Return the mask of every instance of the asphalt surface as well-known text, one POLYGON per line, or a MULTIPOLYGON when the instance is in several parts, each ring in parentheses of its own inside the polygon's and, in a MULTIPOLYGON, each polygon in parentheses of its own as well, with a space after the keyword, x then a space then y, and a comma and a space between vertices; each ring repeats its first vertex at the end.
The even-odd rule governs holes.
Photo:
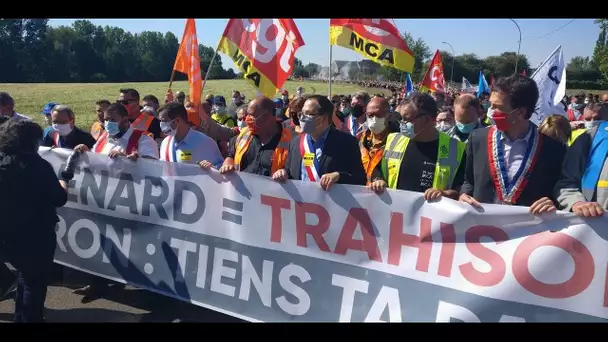
MULTIPOLYGON (((242 322, 241 320, 210 310, 171 298, 129 286, 123 289, 110 287, 108 293, 102 298, 86 304, 81 303, 83 296, 72 293, 73 289, 79 288, 86 285, 89 281, 89 275, 64 267, 56 265, 59 270, 48 290, 45 306, 45 316, 47 322, 194 322, 242 322)), ((10 298, 0 302, 0 322, 13 322, 14 299, 10 298)))

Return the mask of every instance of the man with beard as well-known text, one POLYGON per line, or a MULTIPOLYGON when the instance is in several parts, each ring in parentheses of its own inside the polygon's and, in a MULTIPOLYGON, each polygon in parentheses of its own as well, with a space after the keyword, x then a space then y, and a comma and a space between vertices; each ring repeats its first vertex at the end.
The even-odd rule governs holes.
POLYGON ((249 103, 245 120, 247 126, 240 130, 239 135, 231 139, 228 149, 227 157, 219 171, 223 174, 239 171, 265 176, 270 176, 280 169, 284 168, 289 146, 293 133, 292 128, 283 128, 274 116, 275 108, 273 101, 266 97, 260 96, 249 103))
POLYGON ((370 100, 370 97, 368 93, 360 91, 352 95, 351 106, 351 110, 349 115, 344 118, 344 123, 342 126, 342 130, 354 136, 358 139, 361 137, 362 132, 366 129, 365 122, 366 122, 365 109, 370 100))
POLYGON ((556 210, 556 202, 553 195, 553 189, 559 178, 559 173, 566 150, 563 144, 539 132, 529 120, 535 109, 539 94, 538 88, 533 79, 517 74, 496 81, 491 93, 488 116, 493 123, 490 127, 475 130, 470 134, 467 149, 465 180, 461 190, 460 201, 481 209, 481 203, 529 206, 531 214, 536 215, 556 210))

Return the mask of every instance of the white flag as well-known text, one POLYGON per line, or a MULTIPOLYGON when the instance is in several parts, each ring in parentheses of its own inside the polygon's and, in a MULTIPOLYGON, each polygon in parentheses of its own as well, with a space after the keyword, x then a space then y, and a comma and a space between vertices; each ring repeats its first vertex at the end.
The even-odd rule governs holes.
POLYGON ((566 71, 562 48, 560 44, 549 56, 534 73, 531 77, 537 84, 539 91, 539 98, 537 103, 535 113, 531 116, 531 121, 537 125, 547 116, 555 114, 566 115, 565 107, 559 103, 566 94, 566 71))
POLYGON ((475 89, 467 79, 463 76, 462 79, 462 84, 461 89, 466 92, 471 93, 475 92, 475 89))

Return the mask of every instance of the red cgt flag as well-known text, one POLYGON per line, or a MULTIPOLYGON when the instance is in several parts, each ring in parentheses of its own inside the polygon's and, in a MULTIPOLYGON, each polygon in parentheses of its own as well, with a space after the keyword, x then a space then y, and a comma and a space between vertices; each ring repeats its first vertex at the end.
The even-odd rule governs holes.
POLYGON ((445 91, 445 78, 443 70, 443 65, 441 56, 438 49, 433 58, 425 75, 422 83, 420 87, 420 92, 437 92, 441 93, 445 91))
POLYGON ((226 27, 219 45, 219 50, 231 58, 235 64, 244 74, 244 78, 250 81, 264 96, 273 97, 277 94, 293 71, 296 50, 305 44, 293 19, 230 19, 226 27))

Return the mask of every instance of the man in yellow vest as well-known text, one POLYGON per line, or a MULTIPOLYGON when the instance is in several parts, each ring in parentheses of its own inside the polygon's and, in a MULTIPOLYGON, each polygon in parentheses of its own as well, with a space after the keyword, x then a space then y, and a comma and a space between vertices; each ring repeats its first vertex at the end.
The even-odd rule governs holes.
POLYGON ((600 110, 603 103, 592 102, 588 104, 585 108, 583 112, 583 120, 584 127, 573 130, 570 140, 568 142, 568 146, 571 146, 576 139, 586 131, 597 126, 601 123, 600 110))
POLYGON ((123 104, 126 108, 129 114, 129 121, 133 129, 145 132, 152 134, 155 140, 161 140, 163 137, 160 127, 160 121, 155 117, 146 113, 142 113, 140 105, 140 96, 137 90, 130 88, 125 89, 121 89, 118 102, 123 104))
POLYGON ((219 171, 223 174, 238 171, 251 173, 266 176, 271 176, 278 170, 284 168, 291 138, 294 133, 291 128, 283 128, 281 123, 277 121, 274 115, 275 107, 273 101, 266 97, 260 96, 249 103, 245 120, 247 126, 241 129, 239 135, 231 139, 228 149, 227 157, 219 171))
POLYGON ((459 190, 464 180, 464 165, 466 145, 458 140, 436 130, 435 125, 437 113, 437 104, 431 96, 425 93, 415 93, 398 109, 401 115, 400 128, 400 133, 392 133, 388 136, 382 162, 377 166, 372 175, 371 189, 379 194, 387 188, 423 192, 426 200, 436 200, 443 196, 457 199, 459 190))

